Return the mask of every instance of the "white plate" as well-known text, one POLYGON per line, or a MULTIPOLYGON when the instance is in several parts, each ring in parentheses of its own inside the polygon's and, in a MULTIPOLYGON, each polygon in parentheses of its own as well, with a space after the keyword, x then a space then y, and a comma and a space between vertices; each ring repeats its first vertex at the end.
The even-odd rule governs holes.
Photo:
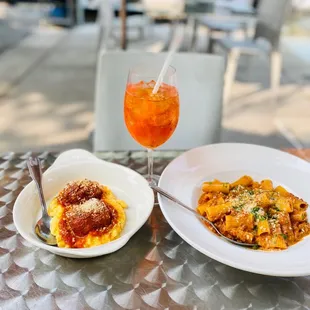
MULTIPOLYGON (((218 179, 224 181, 233 181, 246 174, 251 176, 256 180, 261 180, 268 177, 277 185, 281 185, 307 202, 310 203, 310 164, 305 161, 287 153, 261 146, 246 144, 215 144, 193 149, 181 155, 170 163, 164 171, 160 179, 159 186, 178 198, 185 203, 193 208, 197 206, 201 183, 206 180, 218 179)), ((275 276, 299 276, 310 275, 310 236, 300 242, 284 251, 263 252, 240 247, 225 241, 211 232, 194 216, 187 211, 169 201, 165 198, 158 196, 160 206, 165 217, 174 230, 187 242, 199 251, 212 258, 227 265, 250 272, 275 276)), ((310 217, 308 208, 308 216, 310 217)))
POLYGON ((35 223, 41 216, 41 210, 34 182, 31 182, 19 195, 14 205, 13 214, 14 223, 21 236, 36 246, 61 256, 78 258, 95 257, 114 252, 124 246, 128 241, 146 221, 150 215, 154 204, 154 195, 147 182, 141 175, 128 168, 101 160, 97 158, 89 152, 82 150, 72 150, 63 153, 58 157, 54 163, 43 175, 43 187, 46 200, 49 201, 70 181, 87 178, 110 187, 117 197, 123 200, 128 204, 128 208, 125 210, 127 218, 125 226, 121 236, 117 239, 104 245, 83 249, 76 249, 60 248, 47 245, 37 238, 34 231, 35 223))

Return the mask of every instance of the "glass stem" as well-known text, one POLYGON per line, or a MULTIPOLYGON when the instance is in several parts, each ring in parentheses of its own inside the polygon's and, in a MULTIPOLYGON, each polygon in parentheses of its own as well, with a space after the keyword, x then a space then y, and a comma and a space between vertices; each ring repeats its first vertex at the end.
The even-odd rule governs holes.
POLYGON ((148 179, 149 183, 152 183, 153 179, 153 150, 148 148, 147 150, 148 162, 148 179))

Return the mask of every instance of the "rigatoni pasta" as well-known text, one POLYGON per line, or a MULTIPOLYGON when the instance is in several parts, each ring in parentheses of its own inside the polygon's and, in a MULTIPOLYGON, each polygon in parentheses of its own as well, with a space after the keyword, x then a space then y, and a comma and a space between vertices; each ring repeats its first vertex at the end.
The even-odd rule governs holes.
MULTIPOLYGON (((304 237, 310 234, 310 226, 307 219, 307 215, 306 211, 308 206, 306 202, 290 193, 282 186, 274 187, 271 180, 266 179, 259 182, 255 181, 249 176, 244 175, 237 181, 230 183, 217 180, 202 183, 202 193, 199 199, 197 210, 201 215, 213 222, 220 232, 229 238, 248 243, 257 244, 262 250, 285 249, 301 240, 304 237)), ((214 231, 210 225, 206 224, 207 227, 214 231)))

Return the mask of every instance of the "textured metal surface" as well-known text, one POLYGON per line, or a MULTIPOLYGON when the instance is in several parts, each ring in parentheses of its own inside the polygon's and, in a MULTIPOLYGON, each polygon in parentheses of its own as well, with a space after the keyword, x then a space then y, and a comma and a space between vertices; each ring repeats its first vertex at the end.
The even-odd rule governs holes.
MULTIPOLYGON (((30 180, 26 167, 25 160, 30 154, 17 154, 9 153, 3 155, 0 160, 0 301, 0 309, 66 309, 225 309, 310 309, 310 277, 292 278, 276 278, 252 274, 234 269, 217 262, 201 254, 181 239, 170 227, 165 220, 159 208, 155 207, 151 216, 147 222, 128 243, 125 247, 112 254, 92 259, 72 259, 60 257, 32 246, 18 235, 12 222, 12 211, 14 200, 22 189, 30 180)), ((146 161, 136 153, 106 153, 101 155, 106 159, 131 167, 141 173, 145 173, 146 161)), ((161 172, 174 154, 166 153, 154 159, 157 173, 161 172)), ((44 153, 40 155, 45 169, 56 159, 53 154, 44 153)))

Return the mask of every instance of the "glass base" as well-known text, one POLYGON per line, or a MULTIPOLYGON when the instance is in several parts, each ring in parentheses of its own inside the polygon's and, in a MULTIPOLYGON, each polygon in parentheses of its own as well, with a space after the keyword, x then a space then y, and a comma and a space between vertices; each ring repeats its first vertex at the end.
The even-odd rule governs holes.
MULTIPOLYGON (((158 185, 158 184, 160 177, 161 176, 155 175, 153 173, 151 180, 150 180, 148 175, 144 175, 144 177, 148 182, 151 185, 158 185)), ((157 193, 154 192, 154 204, 155 206, 159 205, 157 197, 157 193)))

